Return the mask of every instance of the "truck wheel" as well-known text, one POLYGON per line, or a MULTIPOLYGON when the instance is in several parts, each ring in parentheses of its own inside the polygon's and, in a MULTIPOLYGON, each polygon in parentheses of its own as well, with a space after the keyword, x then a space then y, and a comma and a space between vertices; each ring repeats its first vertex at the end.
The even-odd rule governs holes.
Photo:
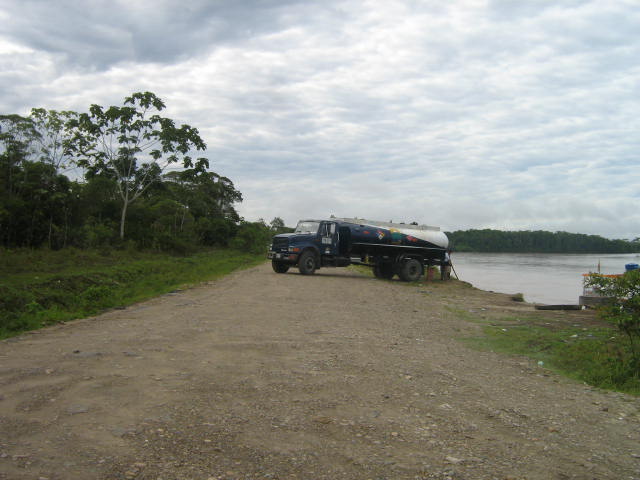
POLYGON ((304 252, 300 257, 298 267, 301 274, 306 275, 310 275, 314 273, 317 267, 315 253, 309 250, 304 252))
POLYGON ((378 278, 386 279, 390 279, 394 276, 393 265, 390 263, 379 263, 374 266, 374 276, 378 278))
POLYGON ((272 262, 272 266, 273 270, 277 273, 285 273, 290 269, 289 265, 284 263, 273 260, 272 262))
POLYGON ((422 274, 422 266, 418 260, 414 259, 409 259, 402 265, 400 270, 399 275, 402 281, 409 282, 414 282, 418 280, 422 274))
POLYGON ((382 278, 382 276, 381 269, 379 264, 376 264, 373 268, 373 273, 376 278, 382 278))

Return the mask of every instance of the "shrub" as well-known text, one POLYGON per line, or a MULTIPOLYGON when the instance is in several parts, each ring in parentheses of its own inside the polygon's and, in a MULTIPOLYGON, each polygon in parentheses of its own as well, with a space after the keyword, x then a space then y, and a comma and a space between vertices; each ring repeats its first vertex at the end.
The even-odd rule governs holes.
POLYGON ((99 308, 109 304, 114 294, 114 292, 112 288, 106 285, 96 285, 88 288, 81 295, 83 302, 87 307, 95 308, 99 308))
POLYGON ((590 275, 587 285, 596 288, 602 296, 611 298, 609 302, 599 308, 599 313, 601 317, 614 323, 626 336, 629 345, 630 355, 622 360, 631 374, 640 377, 640 270, 633 270, 617 277, 607 277, 599 275, 590 275))
POLYGON ((195 227, 199 240, 202 245, 211 246, 217 245, 222 246, 228 246, 229 243, 235 232, 236 227, 233 221, 223 218, 208 218, 204 217, 197 220, 196 227, 195 227))
POLYGON ((246 251, 257 254, 266 252, 273 233, 263 222, 246 222, 241 224, 235 237, 231 242, 231 246, 239 250, 246 251))

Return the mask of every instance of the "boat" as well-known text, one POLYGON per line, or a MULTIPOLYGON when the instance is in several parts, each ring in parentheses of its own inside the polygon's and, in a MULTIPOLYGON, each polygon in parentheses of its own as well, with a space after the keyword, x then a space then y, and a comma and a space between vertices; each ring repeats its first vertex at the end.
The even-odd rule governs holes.
MULTIPOLYGON (((582 274, 583 278, 583 294, 579 298, 579 304, 589 307, 596 307, 608 303, 615 298, 603 295, 596 286, 589 285, 589 280, 594 277, 615 278, 620 278, 625 274, 602 274, 600 271, 600 262, 598 262, 598 271, 582 274)), ((625 265, 625 273, 634 270, 638 270, 640 267, 637 263, 629 263, 625 265)))

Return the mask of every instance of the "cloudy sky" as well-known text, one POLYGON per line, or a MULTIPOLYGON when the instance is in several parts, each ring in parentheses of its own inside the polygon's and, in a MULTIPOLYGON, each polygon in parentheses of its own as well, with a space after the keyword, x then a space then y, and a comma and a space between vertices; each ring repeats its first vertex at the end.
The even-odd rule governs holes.
POLYGON ((453 230, 475 228, 564 230, 620 238, 640 237, 640 4, 637 0, 200 0, 0 0, 0 113, 27 114, 32 107, 86 111, 91 104, 118 105, 133 91, 152 91, 168 104, 163 114, 200 129, 213 170, 232 179, 245 198, 238 210, 247 220, 282 218, 291 226, 301 217, 354 216, 387 221, 416 221, 453 230))

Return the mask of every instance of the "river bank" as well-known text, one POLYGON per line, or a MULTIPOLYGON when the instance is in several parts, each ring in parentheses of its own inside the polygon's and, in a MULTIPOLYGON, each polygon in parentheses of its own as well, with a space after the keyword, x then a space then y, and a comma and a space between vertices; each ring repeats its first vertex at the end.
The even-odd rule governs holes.
POLYGON ((527 318, 560 327, 597 323, 591 312, 535 312, 531 305, 514 301, 507 295, 484 292, 460 282, 407 283, 377 280, 345 269, 324 269, 312 276, 273 273, 266 264, 187 290, 176 292, 89 319, 50 327, 0 342, 0 382, 3 387, 0 403, 0 479, 214 478, 219 479, 271 478, 358 479, 526 478, 530 480, 557 478, 631 479, 638 476, 639 400, 628 395, 602 392, 553 373, 535 359, 470 349, 467 342, 482 335, 485 327, 512 328, 499 322, 527 318))

